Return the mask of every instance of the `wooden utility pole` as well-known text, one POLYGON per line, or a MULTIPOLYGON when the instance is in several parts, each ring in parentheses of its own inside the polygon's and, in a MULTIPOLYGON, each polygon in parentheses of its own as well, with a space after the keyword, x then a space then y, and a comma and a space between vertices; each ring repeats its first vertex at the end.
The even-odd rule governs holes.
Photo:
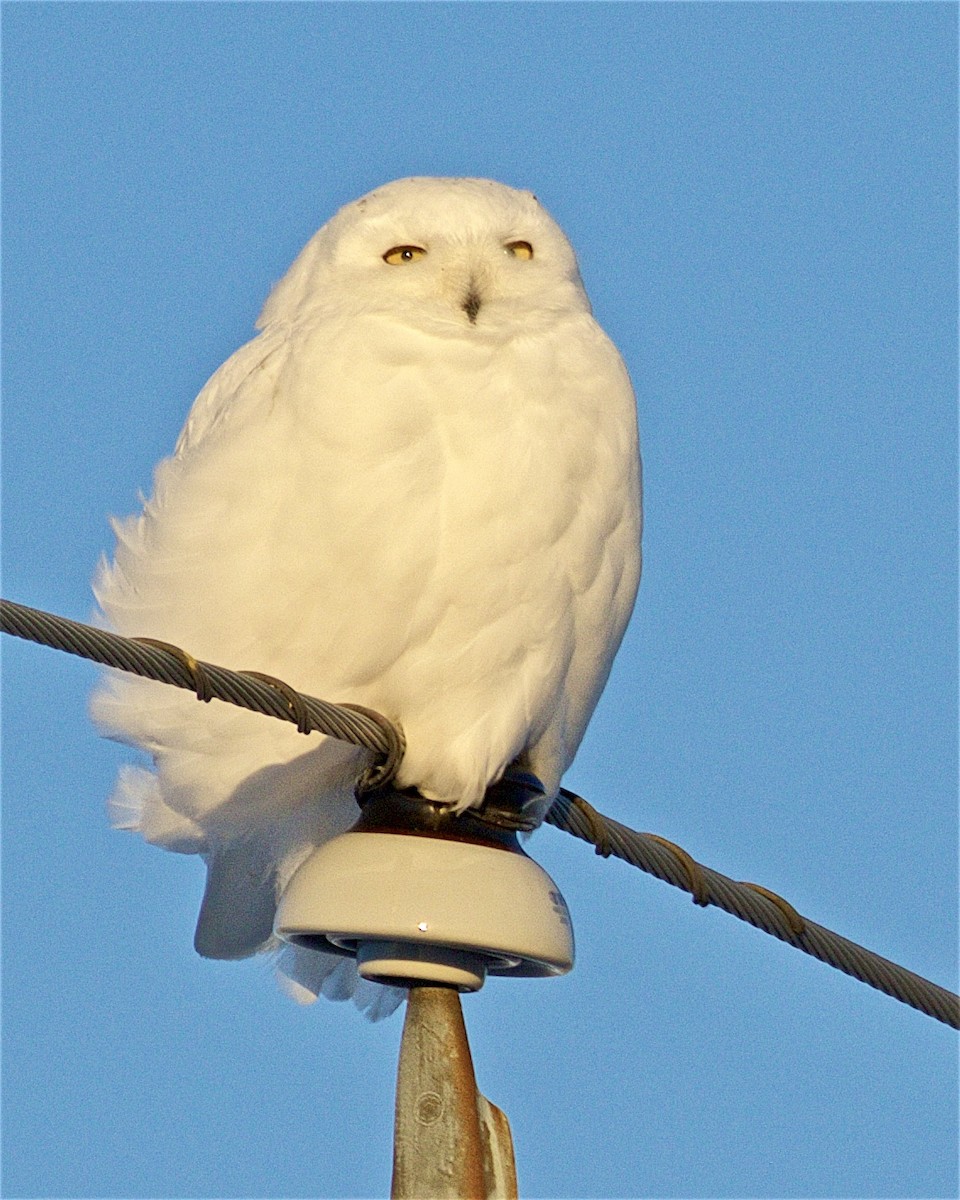
POLYGON ((392 1200, 516 1200, 518 1193, 512 1140, 507 1116, 478 1093, 459 994, 454 988, 429 985, 410 988, 400 1052, 397 1087, 392 1200))

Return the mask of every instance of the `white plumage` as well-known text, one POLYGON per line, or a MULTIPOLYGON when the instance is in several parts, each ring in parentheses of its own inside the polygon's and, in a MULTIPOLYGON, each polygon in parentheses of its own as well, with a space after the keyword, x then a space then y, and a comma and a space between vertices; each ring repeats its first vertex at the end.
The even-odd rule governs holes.
MULTIPOLYGON (((255 337, 219 369, 198 396, 172 457, 161 462, 142 513, 116 523, 116 559, 100 564, 94 589, 106 621, 121 634, 158 637, 229 668, 262 670, 311 695, 374 707, 402 725, 408 746, 398 782, 461 809, 474 804, 515 760, 540 777, 551 800, 582 738, 632 609, 640 572, 640 484, 634 397, 620 356, 592 317, 572 248, 534 196, 487 180, 418 178, 393 182, 344 207, 313 237, 266 302, 255 337)), ((171 850, 204 855, 209 874, 195 945, 210 958, 237 958, 271 947, 276 898, 308 853, 355 820, 354 781, 369 758, 364 752, 221 703, 200 706, 188 693, 111 672, 93 698, 93 714, 103 732, 147 750, 155 768, 123 767, 110 805, 114 823, 171 850)), ((277 962, 295 997, 352 995, 375 1016, 395 1006, 393 990, 360 981, 350 960, 284 947, 277 962)))

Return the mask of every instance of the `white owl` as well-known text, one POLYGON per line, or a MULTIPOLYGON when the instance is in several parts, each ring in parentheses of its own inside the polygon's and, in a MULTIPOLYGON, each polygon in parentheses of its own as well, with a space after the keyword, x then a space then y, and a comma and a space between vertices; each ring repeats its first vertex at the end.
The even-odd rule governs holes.
MULTIPOLYGON (((269 297, 258 323, 260 333, 219 368, 198 396, 172 456, 160 463, 142 513, 114 524, 118 545, 113 563, 101 562, 94 586, 106 623, 120 633, 166 639, 207 662, 270 673, 309 695, 375 708, 403 727, 408 745, 398 782, 462 811, 516 762, 542 779, 548 807, 583 737, 633 607, 640 571, 641 503, 635 401, 622 358, 594 320, 569 241, 533 195, 484 179, 412 178, 390 183, 345 206, 313 237, 269 297)), ((123 767, 110 806, 114 823, 173 851, 202 854, 209 872, 194 945, 206 957, 235 959, 277 946, 271 930, 279 894, 312 849, 355 822, 354 781, 371 758, 363 751, 224 704, 200 705, 186 692, 112 672, 92 699, 92 712, 102 732, 148 751, 154 767, 123 767)), ((396 991, 359 980, 353 961, 286 946, 277 958, 281 979, 297 999, 350 996, 376 1016, 395 1007, 396 991)))

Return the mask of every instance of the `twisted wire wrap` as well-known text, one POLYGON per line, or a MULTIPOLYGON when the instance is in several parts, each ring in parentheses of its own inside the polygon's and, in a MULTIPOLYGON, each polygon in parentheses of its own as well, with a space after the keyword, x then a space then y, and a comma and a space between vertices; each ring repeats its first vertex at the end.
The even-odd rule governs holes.
MULTIPOLYGON (((611 855, 691 894, 698 905, 713 905, 947 1025, 960 1029, 960 998, 953 993, 801 916, 785 899, 757 884, 739 883, 700 864, 678 846, 656 835, 640 833, 598 813, 584 798, 562 788, 544 821, 589 843, 603 856, 611 855)), ((198 661, 180 649, 146 639, 130 639, 5 600, 0 600, 0 631, 194 692, 201 699, 216 698, 295 724, 301 732, 316 731, 368 749, 383 760, 363 777, 359 789, 381 787, 392 779, 403 757, 403 732, 380 714, 354 705, 337 705, 298 693, 281 681, 252 672, 236 672, 198 661)))
POLYGON ((381 716, 351 705, 339 705, 298 693, 281 681, 252 672, 237 672, 199 661, 179 648, 149 638, 128 638, 2 599, 0 603, 0 631, 92 660, 101 664, 192 691, 202 700, 214 698, 297 725, 301 733, 318 732, 370 750, 383 758, 392 776, 402 759, 404 744, 401 731, 381 716))
MULTIPOLYGON (((960 996, 803 917, 782 898, 757 885, 737 882, 696 862, 697 884, 693 882, 687 863, 675 854, 675 848, 655 835, 640 833, 604 816, 608 840, 612 855, 694 896, 695 903, 716 906, 742 920, 953 1028, 960 1028, 960 996)), ((544 820, 550 824, 585 841, 593 843, 593 831, 573 793, 563 789, 544 820)))

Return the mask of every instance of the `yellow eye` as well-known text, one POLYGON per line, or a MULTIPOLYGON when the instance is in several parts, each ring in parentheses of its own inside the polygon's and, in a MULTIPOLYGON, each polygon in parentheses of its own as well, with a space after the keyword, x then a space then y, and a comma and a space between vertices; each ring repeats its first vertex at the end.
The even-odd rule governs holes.
POLYGON ((400 265, 423 258, 426 254, 426 250, 421 247, 410 245, 403 245, 392 248, 383 254, 383 260, 390 265, 400 265))
POLYGON ((528 242, 524 241, 515 241, 506 244, 504 248, 506 253, 516 258, 525 260, 529 260, 533 258, 534 253, 532 245, 528 242))

